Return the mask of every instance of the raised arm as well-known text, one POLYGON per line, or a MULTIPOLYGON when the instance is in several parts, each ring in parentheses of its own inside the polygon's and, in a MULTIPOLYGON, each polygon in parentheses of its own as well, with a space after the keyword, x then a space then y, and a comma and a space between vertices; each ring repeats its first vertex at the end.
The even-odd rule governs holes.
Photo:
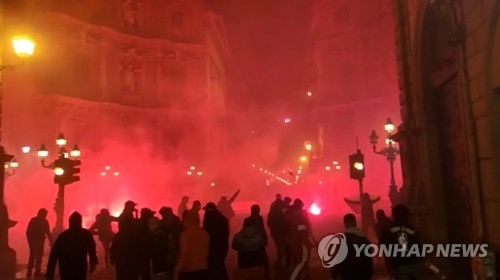
POLYGON ((229 203, 233 203, 238 196, 240 192, 240 189, 239 189, 232 195, 234 196, 232 196, 228 199, 229 203))
POLYGON ((344 198, 344 201, 348 203, 356 205, 360 205, 360 201, 348 199, 349 198, 344 198))

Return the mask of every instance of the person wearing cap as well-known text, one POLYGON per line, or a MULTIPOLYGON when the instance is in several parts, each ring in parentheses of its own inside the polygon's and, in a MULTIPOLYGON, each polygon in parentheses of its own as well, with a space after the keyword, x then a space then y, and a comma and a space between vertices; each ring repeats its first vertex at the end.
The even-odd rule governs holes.
POLYGON ((183 229, 181 220, 174 214, 172 208, 168 207, 163 207, 158 211, 162 217, 161 224, 162 229, 167 233, 169 241, 168 244, 169 245, 168 254, 167 258, 170 265, 174 266, 177 260, 179 252, 179 238, 181 233, 183 229))
POLYGON ((136 210, 137 203, 134 202, 130 200, 126 202, 125 203, 124 209, 122 212, 119 217, 119 223, 133 224, 136 221, 137 209, 136 210))
POLYGON ((210 275, 212 279, 223 280, 229 279, 228 278, 225 262, 229 248, 229 226, 228 219, 219 211, 214 203, 210 202, 203 208, 205 211, 203 223, 203 227, 207 232, 210 238, 210 243, 208 255, 208 267, 210 275))
POLYGON ((209 248, 209 235, 204 229, 199 226, 199 218, 192 212, 187 212, 184 219, 184 230, 180 236, 179 249, 180 247, 179 257, 174 272, 174 280, 201 280, 210 279, 207 268, 208 268, 207 259, 209 248))

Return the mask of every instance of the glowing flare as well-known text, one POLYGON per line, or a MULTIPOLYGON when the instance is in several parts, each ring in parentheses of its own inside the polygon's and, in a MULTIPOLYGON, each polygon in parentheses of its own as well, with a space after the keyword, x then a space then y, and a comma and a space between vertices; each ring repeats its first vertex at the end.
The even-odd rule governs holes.
POLYGON ((311 214, 316 216, 321 214, 321 208, 315 203, 314 203, 310 206, 309 211, 311 214))
POLYGON ((22 147, 22 152, 25 153, 25 154, 30 152, 30 147, 29 146, 26 146, 22 147))
POLYGON ((105 168, 106 170, 110 170, 112 168, 110 166, 106 166, 105 168))
POLYGON ((114 176, 119 176, 119 172, 114 172, 114 176))

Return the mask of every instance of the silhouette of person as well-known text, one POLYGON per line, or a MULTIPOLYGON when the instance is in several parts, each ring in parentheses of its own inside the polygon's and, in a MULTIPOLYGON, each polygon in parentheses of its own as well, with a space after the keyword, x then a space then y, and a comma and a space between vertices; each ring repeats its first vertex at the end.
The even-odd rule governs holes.
POLYGON ((373 259, 363 254, 360 256, 356 256, 356 252, 355 247, 360 248, 360 246, 371 244, 362 231, 357 227, 356 218, 353 214, 346 214, 343 219, 345 230, 344 234, 346 238, 346 243, 348 247, 347 255, 345 260, 331 269, 332 279, 345 279, 368 280, 372 279, 373 269, 373 259))
MULTIPOLYGON (((392 210, 393 220, 382 236, 381 244, 396 246, 399 248, 406 248, 406 250, 410 250, 413 246, 422 247, 418 231, 410 223, 410 212, 407 206, 400 204, 393 207, 392 210)), ((399 254, 385 259, 389 264, 395 279, 426 279, 425 274, 425 258, 411 253, 405 255, 399 254)))
POLYGON ((266 243, 265 239, 260 229, 249 219, 245 219, 242 230, 235 234, 232 243, 232 248, 238 252, 238 269, 239 279, 270 279, 266 271, 265 267, 267 263, 267 257, 264 255, 266 243))
POLYGON ((141 263, 141 274, 142 280, 151 280, 151 263, 153 248, 153 238, 149 228, 149 223, 150 219, 154 217, 155 212, 148 208, 141 208, 141 214, 139 222, 139 241, 144 245, 140 247, 142 249, 140 253, 141 263))
POLYGON ((376 233, 375 220, 373 205, 376 203, 380 200, 380 197, 377 198, 373 200, 371 199, 369 194, 365 192, 362 196, 361 199, 361 208, 362 226, 363 232, 368 233, 368 229, 371 228, 376 233))
POLYGON ((281 194, 276 194, 275 199, 271 204, 270 207, 270 211, 276 208, 281 208, 283 204, 283 202, 281 194))
POLYGON ((35 265, 35 277, 41 276, 41 271, 42 259, 44 252, 45 239, 47 238, 49 240, 49 244, 52 245, 52 237, 49 224, 46 218, 48 213, 46 209, 43 208, 38 210, 37 216, 31 219, 28 225, 26 232, 27 239, 29 246, 29 257, 27 269, 27 278, 31 277, 33 268, 35 265))
POLYGON ((255 204, 251 206, 251 215, 244 220, 244 224, 247 223, 251 226, 256 228, 257 229, 264 240, 264 246, 262 250, 261 254, 264 259, 264 263, 263 261, 265 272, 265 278, 270 279, 270 271, 268 259, 267 254, 265 247, 268 243, 268 237, 266 232, 263 218, 260 214, 260 206, 255 204))
POLYGON ((178 217, 182 219, 183 221, 185 211, 189 210, 187 205, 189 201, 189 197, 187 196, 183 196, 180 203, 178 207, 178 211, 177 213, 178 217))
POLYGON ((229 248, 229 228, 228 219, 219 211, 214 203, 210 202, 204 207, 205 213, 203 223, 203 227, 208 233, 210 242, 207 261, 208 261, 208 270, 213 280, 227 280, 228 276, 225 263, 229 248))
POLYGON ((237 190, 229 199, 225 196, 222 196, 219 201, 217 205, 217 209, 229 220, 231 220, 235 215, 235 213, 232 207, 232 204, 238 196, 241 190, 237 190))
POLYGON ((149 219, 148 225, 152 235, 153 250, 152 253, 152 262, 153 280, 169 280, 172 274, 173 266, 169 263, 168 259, 169 251, 169 237, 166 231, 161 226, 160 219, 153 217, 149 219))
POLYGON ((270 210, 268 214, 267 220, 267 224, 269 228, 271 236, 275 244, 276 248, 276 261, 274 265, 275 267, 279 268, 283 267, 283 261, 287 247, 286 248, 285 236, 286 230, 285 226, 284 211, 284 203, 277 194, 276 200, 271 204, 270 210))
POLYGON ((130 222, 135 223, 135 222, 137 219, 137 208, 136 210, 137 203, 134 202, 130 200, 126 202, 125 201, 124 209, 120 215, 119 218, 119 222, 124 220, 128 220, 127 221, 126 223, 130 222))
POLYGON ((104 251, 104 256, 106 268, 110 267, 109 259, 109 255, 110 245, 112 241, 114 234, 111 224, 113 222, 118 222, 118 218, 111 215, 110 214, 108 209, 101 209, 100 213, 96 216, 96 220, 89 229, 92 233, 98 235, 100 241, 101 241, 104 251))
POLYGON ((294 280, 304 275, 308 275, 308 263, 310 256, 310 249, 317 243, 313 238, 311 225, 307 211, 303 209, 304 203, 299 199, 295 199, 293 205, 287 212, 285 217, 287 229, 286 234, 287 241, 291 256, 291 261, 292 273, 289 279, 294 280))
POLYGON ((143 245, 141 242, 140 233, 133 220, 127 219, 121 219, 118 223, 119 230, 115 235, 111 244, 110 253, 110 261, 115 267, 116 280, 138 280, 141 270, 141 246, 143 245))
POLYGON ((207 267, 207 257, 209 249, 209 236, 206 231, 200 227, 199 217, 196 216, 194 212, 187 212, 184 221, 184 230, 180 236, 180 251, 179 256, 174 273, 174 279, 183 280, 202 280, 211 279, 208 274, 207 267))
POLYGON ((174 266, 177 260, 178 255, 179 251, 179 237, 182 230, 182 222, 178 217, 173 214, 172 208, 168 207, 162 207, 159 212, 162 217, 161 226, 168 236, 169 240, 168 260, 172 267, 174 266))
POLYGON ((54 278, 56 264, 59 260, 59 264, 60 280, 87 280, 87 268, 89 273, 93 273, 95 271, 97 263, 96 246, 92 233, 86 229, 82 228, 82 215, 75 211, 69 218, 69 228, 60 234, 54 243, 51 251, 47 267, 46 278, 50 280, 54 278), (90 267, 88 267, 88 258, 90 263, 90 267))

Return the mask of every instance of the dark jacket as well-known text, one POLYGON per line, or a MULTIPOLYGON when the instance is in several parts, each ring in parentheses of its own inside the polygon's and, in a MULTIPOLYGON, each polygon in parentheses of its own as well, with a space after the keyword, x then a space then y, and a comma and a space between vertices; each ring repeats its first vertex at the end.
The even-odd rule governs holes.
POLYGON ((220 212, 216 210, 206 210, 203 223, 203 227, 207 232, 209 236, 209 251, 208 258, 218 260, 225 259, 227 255, 229 247, 229 230, 228 219, 220 212))
POLYGON ((45 238, 48 237, 50 242, 52 242, 52 237, 47 219, 39 217, 35 217, 30 220, 26 232, 27 239, 29 244, 42 244, 45 242, 45 238))
POLYGON ((160 273, 169 271, 173 269, 173 264, 169 263, 169 236, 164 230, 160 228, 152 233, 153 245, 152 265, 152 269, 154 273, 160 273))
POLYGON ((418 252, 422 252, 422 246, 419 235, 413 226, 408 223, 400 223, 393 221, 385 231, 383 235, 380 243, 389 246, 389 245, 396 246, 401 249, 403 245, 407 248, 406 253, 402 253, 398 252, 397 256, 385 259, 394 267, 417 264, 423 262, 424 259, 413 254, 409 254, 406 256, 412 246, 419 246, 418 252))
POLYGON ((282 203, 280 203, 273 206, 272 206, 268 215, 267 220, 267 224, 270 230, 271 236, 284 236, 286 231, 285 219, 284 210, 282 203))
POLYGON ((137 242, 141 240, 138 230, 125 229, 127 230, 121 230, 116 233, 113 239, 110 249, 110 261, 115 266, 116 274, 116 279, 130 279, 137 280, 140 274, 141 254, 141 242, 137 242))
POLYGON ((265 250, 265 240, 261 234, 259 229, 253 226, 245 227, 238 233, 234 235, 232 244, 232 248, 238 252, 238 268, 240 269, 256 267, 260 266, 264 266, 266 259, 264 254, 265 250))
POLYGON ((339 277, 343 280, 369 280, 372 278, 373 270, 373 259, 364 255, 364 249, 361 256, 356 256, 356 251, 354 245, 357 245, 358 249, 363 244, 367 245, 371 244, 360 229, 356 228, 349 228, 343 233, 346 237, 346 241, 348 248, 348 253, 346 259, 342 262, 334 266, 331 271, 333 278, 339 277))
POLYGON ((244 220, 244 224, 248 223, 247 222, 259 230, 266 243, 267 243, 268 239, 264 224, 264 222, 262 216, 258 215, 259 216, 250 215, 252 216, 248 217, 244 220))
POLYGON ((47 267, 46 276, 50 279, 54 278, 55 269, 57 261, 59 261, 59 268, 61 280, 85 280, 87 277, 87 271, 88 267, 87 258, 88 256, 91 266, 97 265, 96 245, 91 232, 83 228, 73 227, 70 224, 70 228, 59 235, 54 244, 51 251, 47 267))

